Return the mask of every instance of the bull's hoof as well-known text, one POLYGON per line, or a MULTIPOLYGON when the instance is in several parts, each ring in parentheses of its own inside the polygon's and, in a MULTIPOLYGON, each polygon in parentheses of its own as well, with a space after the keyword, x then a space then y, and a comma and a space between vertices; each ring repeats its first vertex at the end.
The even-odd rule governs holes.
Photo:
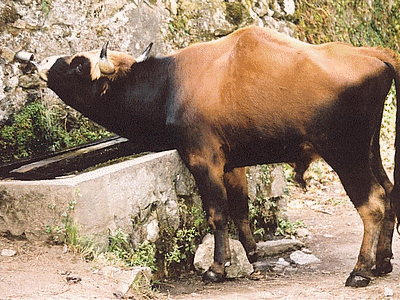
POLYGON ((386 259, 381 263, 377 264, 376 270, 375 268, 373 271, 373 275, 376 276, 381 276, 389 273, 392 272, 393 268, 392 265, 390 261, 390 259, 386 259))
POLYGON ((354 272, 351 272, 349 277, 348 277, 346 281, 345 286, 356 287, 354 288, 361 287, 365 287, 370 283, 371 279, 371 278, 368 277, 360 274, 358 274, 353 271, 354 272))
POLYGON ((250 263, 253 263, 257 261, 258 257, 258 253, 255 251, 251 251, 253 252, 250 252, 247 256, 250 263))
POLYGON ((226 277, 225 274, 221 274, 217 273, 214 271, 210 269, 203 274, 202 278, 204 282, 221 282, 225 281, 226 277))

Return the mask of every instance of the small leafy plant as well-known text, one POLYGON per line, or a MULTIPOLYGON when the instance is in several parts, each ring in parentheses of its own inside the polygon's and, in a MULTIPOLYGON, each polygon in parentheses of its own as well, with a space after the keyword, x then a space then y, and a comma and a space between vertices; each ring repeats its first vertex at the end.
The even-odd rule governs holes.
POLYGON ((156 270, 155 259, 155 245, 148 241, 146 241, 138 245, 135 250, 129 240, 129 235, 125 233, 121 230, 117 230, 116 234, 109 237, 109 244, 107 249, 107 253, 112 254, 117 258, 121 260, 125 265, 129 267, 136 266, 145 266, 150 267, 154 271, 156 270))
POLYGON ((289 237, 294 236, 299 228, 303 226, 304 221, 303 220, 291 221, 283 219, 280 219, 278 222, 278 226, 275 232, 275 235, 278 236, 289 237))
POLYGON ((0 129, 0 147, 1 153, 0 158, 0 162, 6 162, 31 156, 37 156, 49 152, 71 147, 104 137, 112 135, 100 126, 90 121, 78 113, 75 117, 59 106, 55 106, 48 108, 39 101, 35 101, 28 104, 20 113, 16 114, 5 124, 0 129))

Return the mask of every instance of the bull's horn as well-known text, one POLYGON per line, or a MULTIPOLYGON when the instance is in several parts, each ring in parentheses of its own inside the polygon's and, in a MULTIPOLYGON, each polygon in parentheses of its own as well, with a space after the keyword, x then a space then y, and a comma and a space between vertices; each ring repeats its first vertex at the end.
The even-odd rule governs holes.
POLYGON ((115 68, 113 64, 107 59, 107 49, 109 42, 108 40, 104 45, 101 51, 100 55, 99 66, 100 72, 107 75, 112 74, 115 72, 115 68))
POLYGON ((151 50, 153 43, 154 42, 151 42, 139 57, 138 56, 135 60, 137 63, 145 61, 149 56, 149 54, 151 50))

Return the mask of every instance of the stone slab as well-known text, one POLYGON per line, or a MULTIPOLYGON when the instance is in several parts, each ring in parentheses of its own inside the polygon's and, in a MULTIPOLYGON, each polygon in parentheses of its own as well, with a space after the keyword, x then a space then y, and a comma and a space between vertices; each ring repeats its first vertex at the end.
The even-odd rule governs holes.
POLYGON ((276 256, 277 255, 287 252, 300 249, 305 246, 304 245, 304 244, 298 240, 294 239, 279 239, 281 240, 276 240, 261 242, 257 243, 257 251, 258 257, 276 256))

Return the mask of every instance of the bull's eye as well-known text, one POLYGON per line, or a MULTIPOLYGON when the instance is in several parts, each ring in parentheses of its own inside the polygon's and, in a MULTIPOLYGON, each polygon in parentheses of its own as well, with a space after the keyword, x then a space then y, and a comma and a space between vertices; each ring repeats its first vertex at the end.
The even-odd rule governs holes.
POLYGON ((86 78, 87 75, 90 74, 90 61, 86 58, 82 56, 77 56, 71 61, 70 65, 69 72, 72 77, 73 78, 78 79, 79 77, 79 80, 86 78))
POLYGON ((78 64, 75 68, 76 73, 79 75, 81 75, 83 72, 83 68, 82 64, 78 64))

